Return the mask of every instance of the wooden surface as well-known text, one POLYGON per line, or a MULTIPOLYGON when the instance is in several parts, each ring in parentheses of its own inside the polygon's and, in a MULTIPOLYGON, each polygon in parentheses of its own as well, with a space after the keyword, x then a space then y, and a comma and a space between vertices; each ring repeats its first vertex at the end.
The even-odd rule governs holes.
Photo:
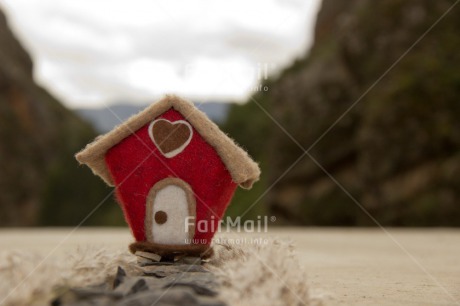
MULTIPOLYGON (((242 237, 253 238, 263 237, 267 238, 276 237, 283 240, 293 240, 301 265, 298 273, 305 273, 313 294, 325 296, 325 305, 460 305, 460 230, 448 229, 388 229, 388 234, 379 229, 301 228, 269 228, 269 232, 262 234, 231 234, 232 237, 242 237)), ((132 240, 128 229, 87 228, 74 231, 65 229, 0 229, 0 250, 30 250, 53 256, 71 251, 78 247, 91 246, 126 247, 132 240)))

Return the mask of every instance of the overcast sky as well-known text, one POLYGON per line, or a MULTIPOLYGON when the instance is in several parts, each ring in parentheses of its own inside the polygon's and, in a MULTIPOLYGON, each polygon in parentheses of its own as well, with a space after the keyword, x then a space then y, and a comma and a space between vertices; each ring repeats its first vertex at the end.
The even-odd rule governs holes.
POLYGON ((0 4, 6 12, 14 29, 33 57, 35 64, 35 78, 69 107, 100 107, 106 103, 125 102, 146 102, 167 93, 174 93, 194 100, 244 100, 250 92, 256 88, 257 82, 268 74, 275 73, 305 51, 311 44, 314 24, 320 0, 98 0, 0 0, 0 4))

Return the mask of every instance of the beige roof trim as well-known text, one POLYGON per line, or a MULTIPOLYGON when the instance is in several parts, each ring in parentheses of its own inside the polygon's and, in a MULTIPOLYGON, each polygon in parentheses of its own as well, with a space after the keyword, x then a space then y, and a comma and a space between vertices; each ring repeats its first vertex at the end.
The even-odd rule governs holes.
POLYGON ((139 113, 131 117, 125 122, 121 124, 108 133, 98 137, 91 143, 86 146, 83 150, 76 154, 76 158, 81 164, 85 164, 92 169, 93 173, 101 177, 109 186, 115 186, 105 162, 105 155, 108 150, 155 118, 171 108, 173 108, 184 116, 205 140, 215 149, 229 171, 234 182, 247 189, 251 188, 254 182, 258 180, 260 175, 260 170, 257 163, 252 160, 246 152, 224 133, 202 112, 195 107, 192 103, 175 96, 166 96, 139 113))

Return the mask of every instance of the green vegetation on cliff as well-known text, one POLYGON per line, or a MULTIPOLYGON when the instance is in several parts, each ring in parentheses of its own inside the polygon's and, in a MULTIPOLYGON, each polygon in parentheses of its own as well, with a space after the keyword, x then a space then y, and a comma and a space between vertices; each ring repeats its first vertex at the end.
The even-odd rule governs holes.
MULTIPOLYGON (((373 1, 369 0, 341 1, 324 0, 318 17, 315 34, 315 43, 308 55, 292 64, 277 79, 268 81, 269 92, 255 94, 254 98, 305 148, 309 148, 352 104, 365 94, 358 104, 323 138, 309 151, 380 223, 387 225, 443 225, 460 226, 460 104, 457 99, 460 95, 460 7, 456 7, 448 14, 415 46, 411 47, 455 1, 403 0, 373 1), (378 80, 390 68, 387 75, 378 80), (392 65, 405 55, 396 65, 392 65)), ((254 191, 239 193, 231 214, 248 206, 282 175, 281 179, 262 199, 257 209, 277 215, 279 222, 316 225, 374 225, 373 221, 306 156, 284 176, 284 173, 303 152, 250 98, 247 104, 233 107, 224 128, 257 159, 262 161, 264 180, 254 191)))
MULTIPOLYGON (((62 105, 54 98, 34 82, 32 74, 33 67, 31 59, 9 29, 5 16, 0 11, 0 139, 2 144, 0 148, 0 226, 56 225, 77 225, 111 192, 111 188, 106 187, 102 181, 79 167, 73 155, 96 136, 92 127, 62 105)), ((122 223, 122 214, 113 200, 113 195, 109 197, 89 219, 83 225, 116 224, 122 223)))

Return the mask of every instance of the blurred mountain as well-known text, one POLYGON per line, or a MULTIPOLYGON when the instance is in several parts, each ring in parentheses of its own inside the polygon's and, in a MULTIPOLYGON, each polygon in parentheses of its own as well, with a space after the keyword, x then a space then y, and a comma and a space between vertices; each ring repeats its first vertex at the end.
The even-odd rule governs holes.
MULTIPOLYGON (((373 1, 369 0, 338 1, 324 0, 317 20, 314 46, 305 57, 296 61, 278 77, 264 83, 270 90, 254 94, 253 98, 275 118, 283 128, 306 149, 315 144, 310 152, 364 207, 368 212, 384 225, 404 226, 411 225, 421 226, 432 225, 460 226, 460 102, 460 6, 456 7, 450 12, 412 48, 411 47, 456 1, 404 0, 373 1), (340 117, 339 123, 323 137, 319 137, 340 117), (358 104, 341 119, 342 114, 358 100, 358 104), (379 79, 388 70, 388 74, 379 79)), ((279 222, 315 225, 376 225, 317 165, 306 156, 294 167, 284 174, 303 152, 251 99, 246 105, 232 107, 224 129, 243 144, 262 165, 265 180, 251 193, 237 193, 235 204, 234 213, 241 213, 262 194, 268 209, 267 213, 277 215, 279 222), (273 182, 277 182, 267 195, 263 193, 273 182)), ((265 207, 257 205, 259 211, 265 207)))
MULTIPOLYGON (((131 116, 139 112, 148 106, 148 104, 141 105, 129 103, 118 103, 109 107, 93 108, 81 108, 74 110, 83 118, 92 123, 95 128, 101 133, 105 133, 111 130, 116 126, 127 119, 131 116)), ((217 123, 222 123, 226 118, 229 107, 229 103, 221 102, 197 102, 196 106, 201 110, 208 115, 209 118, 217 123)))
MULTIPOLYGON (((0 148, 0 226, 57 225, 76 225, 112 191, 87 170, 79 167, 73 155, 95 137, 95 132, 91 126, 63 106, 45 90, 37 85, 33 79, 33 65, 30 57, 11 32, 4 15, 0 10, 0 140, 2 144, 0 148)), ((117 206, 110 199, 84 224, 119 223, 122 217, 117 206)))

